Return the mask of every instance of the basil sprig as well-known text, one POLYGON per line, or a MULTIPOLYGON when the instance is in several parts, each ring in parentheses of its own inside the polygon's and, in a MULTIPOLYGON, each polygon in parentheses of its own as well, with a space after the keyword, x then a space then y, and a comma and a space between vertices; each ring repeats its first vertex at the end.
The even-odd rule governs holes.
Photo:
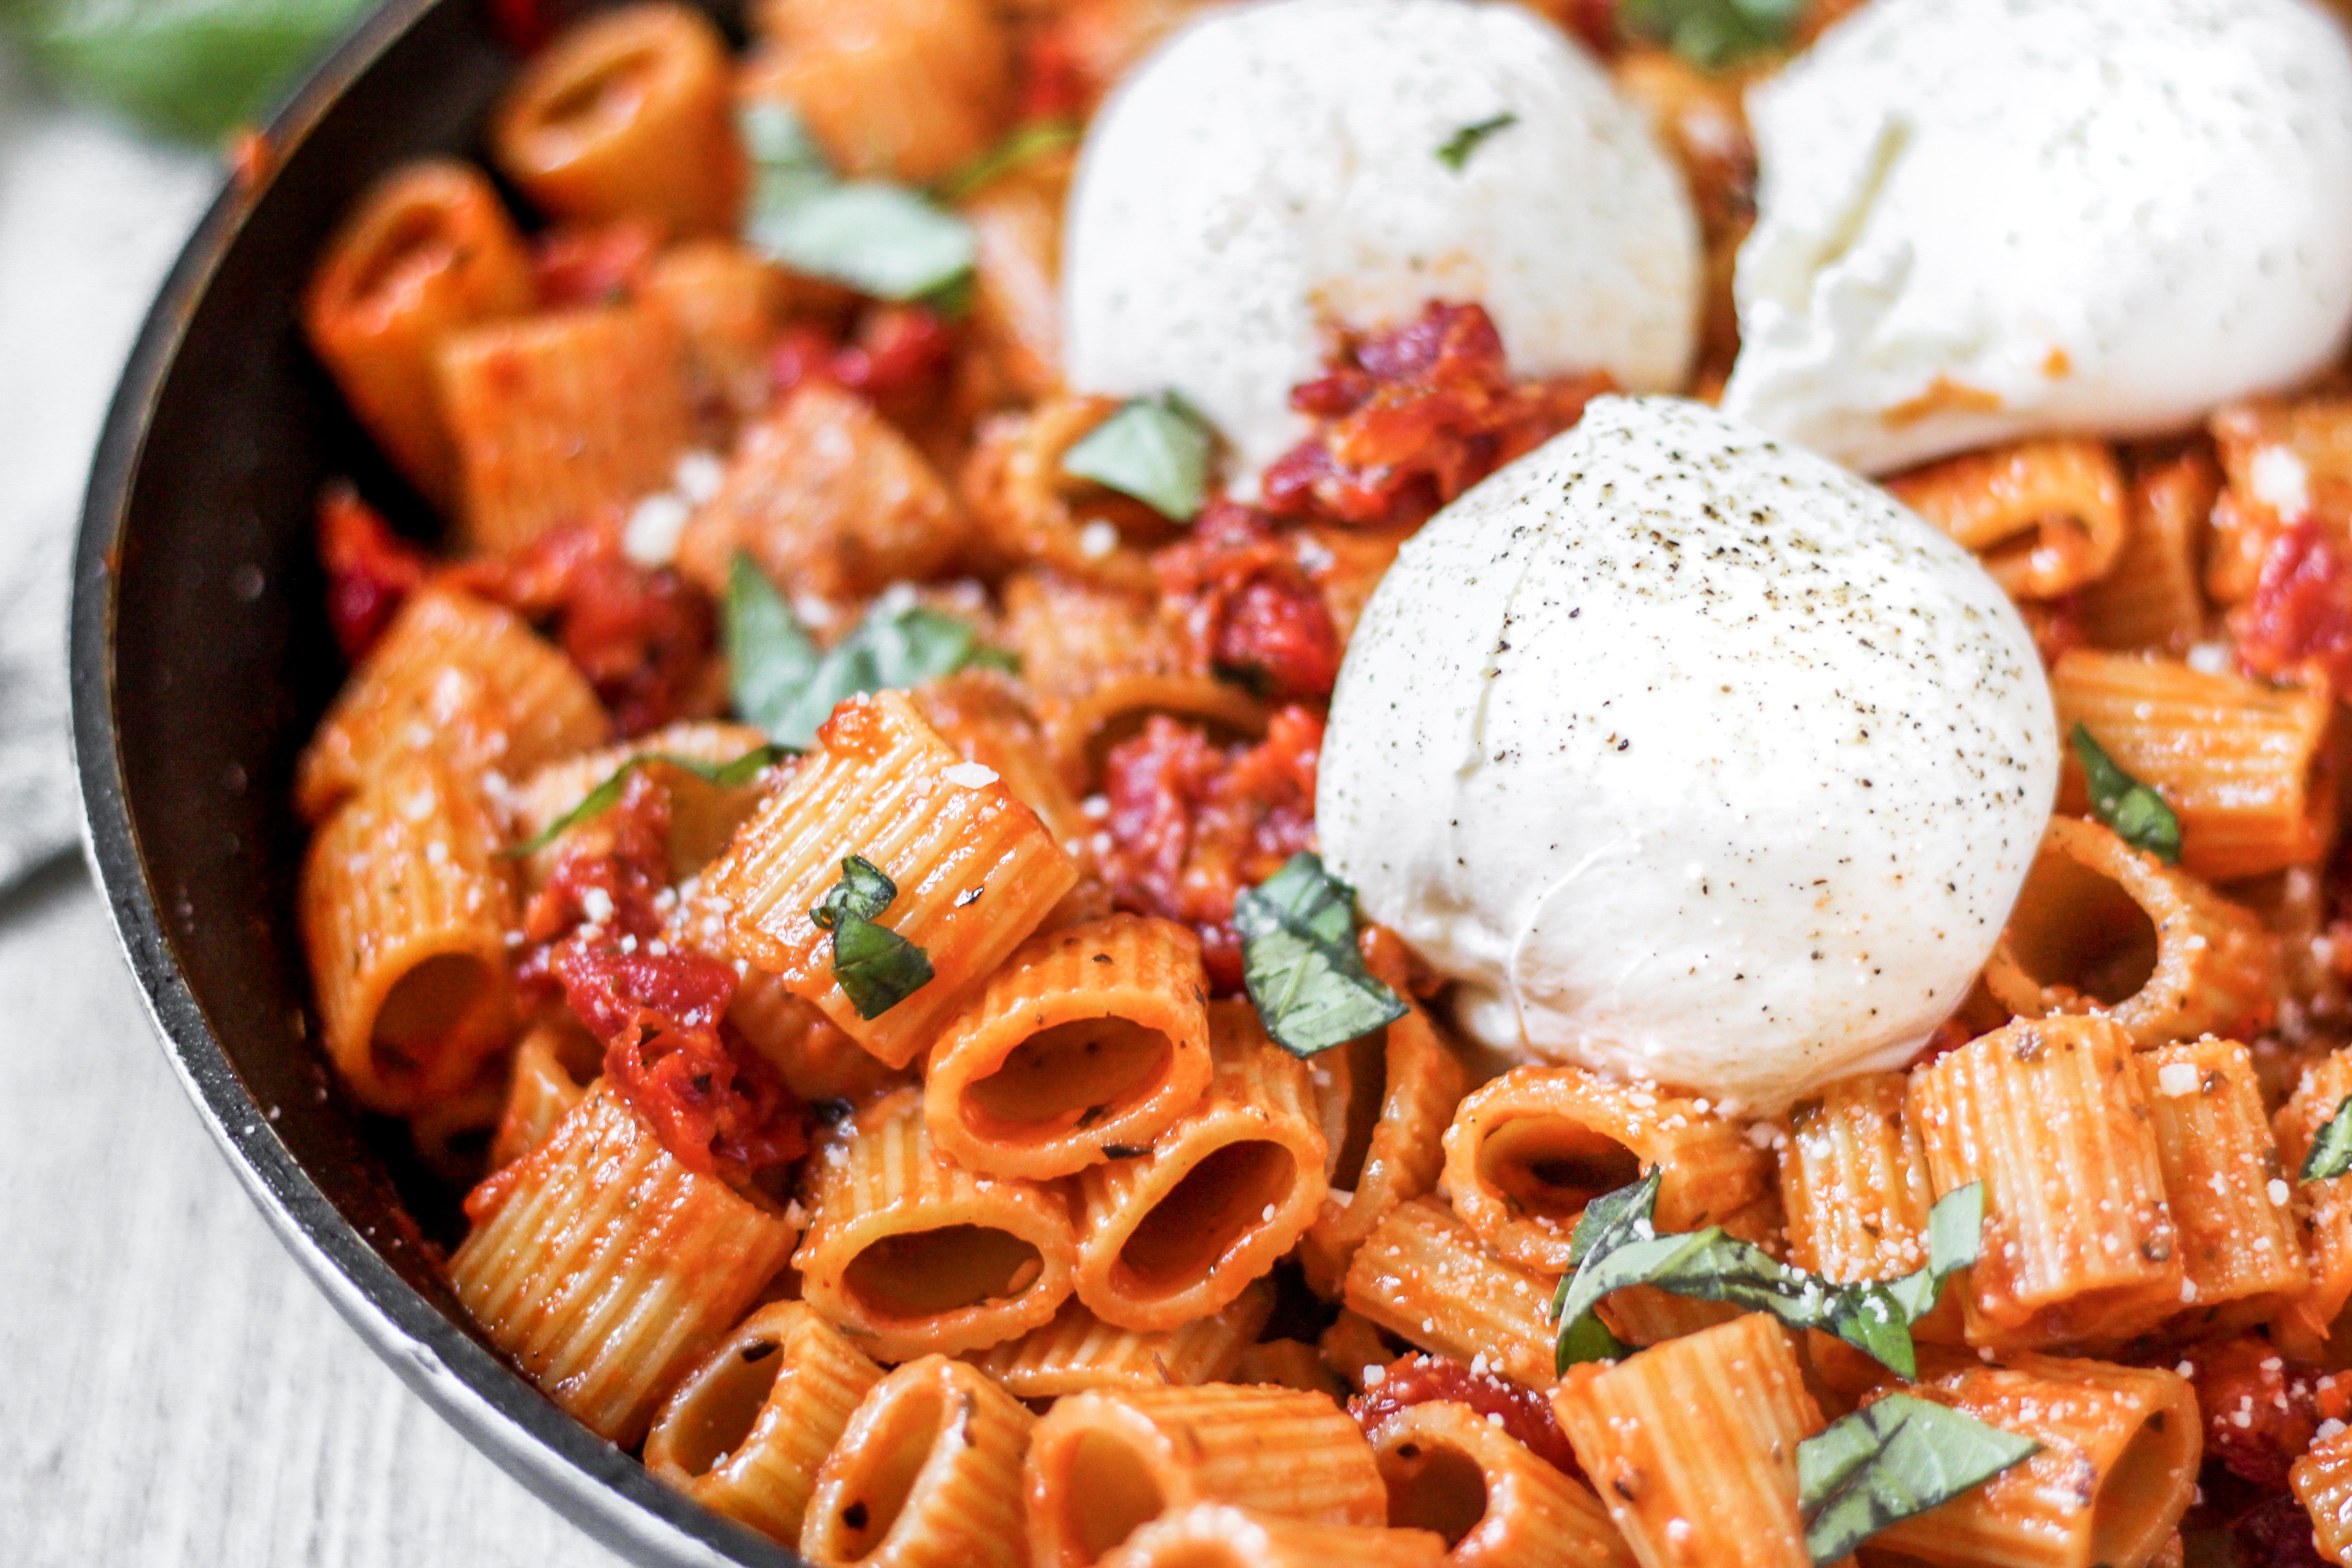
POLYGON ((2040 1451, 2038 1441, 1987 1424, 1953 1408, 1912 1394, 1892 1394, 1837 1421, 1797 1447, 1800 1505, 1811 1562, 1822 1566, 1844 1559, 1864 1541, 1888 1527, 1953 1500, 2040 1451))
POLYGON ((2075 722, 2070 743, 2085 773, 2092 806, 2098 819, 2133 847, 2152 853, 2165 864, 2178 864, 2181 851, 2181 829, 2177 815, 2154 788, 2134 778, 2113 760, 2082 721, 2075 722))
POLYGON ((2315 1133, 2299 1172, 2298 1180, 2304 1184, 2339 1177, 2352 1172, 2352 1096, 2347 1096, 2315 1133))
POLYGON ((1149 505, 1173 521, 1189 521, 1199 514, 1205 499, 1213 437, 1207 422, 1175 393, 1132 399, 1066 450, 1062 458, 1063 470, 1075 477, 1093 480, 1149 505))
POLYGON ((932 979, 934 971, 926 952, 899 933, 876 922, 898 894, 894 881, 866 858, 855 855, 842 861, 842 878, 810 913, 811 921, 833 935, 833 974, 863 1019, 879 1017, 932 979))
POLYGON ((971 272, 977 258, 977 238, 970 224, 918 192, 882 182, 839 180, 796 114, 781 103, 760 101, 743 106, 738 124, 757 176, 744 236, 751 244, 787 268, 840 283, 869 296, 896 300, 946 297, 971 272))
POLYGON ((709 763, 665 752, 645 752, 628 759, 571 808, 528 840, 505 851, 509 858, 524 858, 541 851, 568 831, 601 815, 620 801, 629 777, 644 766, 657 763, 678 768, 720 788, 737 788, 751 783, 768 768, 788 757, 800 754, 799 749, 772 743, 758 746, 727 763, 709 763))
POLYGON ((1243 941, 1244 974, 1247 993, 1270 1037, 1302 1058, 1335 1047, 1406 1016, 1408 1005, 1392 989, 1368 972, 1357 946, 1356 890, 1327 870, 1318 856, 1302 851, 1264 883, 1238 896, 1233 921, 1243 941))
POLYGON ((1719 69, 1751 56, 1786 47, 1806 0, 1622 0, 1618 13, 1622 27, 1633 36, 1664 44, 1693 64, 1708 70, 1719 69))
POLYGON ((1012 656, 984 644, 970 626, 952 616, 916 605, 877 601, 856 628, 829 649, 819 649, 754 562, 740 552, 730 570, 724 628, 734 704, 740 715, 784 745, 805 747, 839 701, 862 692, 908 689, 973 666, 1013 670, 1018 667, 1012 656))
POLYGON ((1471 155, 1488 138, 1517 123, 1518 118, 1515 112, 1506 111, 1482 121, 1464 125, 1435 150, 1435 158, 1449 169, 1457 174, 1463 170, 1471 155))
POLYGON ((941 200, 959 203, 1033 163, 1076 144, 1082 133, 1082 126, 1070 120, 1035 121, 1016 129, 995 146, 936 187, 941 200))
POLYGON ((1629 1349, 1598 1319, 1597 1304, 1613 1291, 1643 1284, 1689 1299, 1721 1301, 1770 1313, 1792 1329, 1813 1329, 1834 1334, 1907 1379, 1917 1370, 1909 1327, 1934 1308, 1949 1274, 1976 1261, 1980 1247, 1983 1194, 1981 1182, 1957 1189, 1937 1201, 1929 1215, 1927 1267, 1893 1280, 1838 1284, 1780 1262, 1761 1248, 1730 1236, 1717 1225, 1697 1232, 1660 1235, 1654 1227, 1654 1211, 1663 1173, 1654 1169, 1643 1180, 1591 1201, 1571 1237, 1572 1272, 1561 1281, 1552 1306, 1559 1329, 1556 1368, 1625 1355, 1629 1349))

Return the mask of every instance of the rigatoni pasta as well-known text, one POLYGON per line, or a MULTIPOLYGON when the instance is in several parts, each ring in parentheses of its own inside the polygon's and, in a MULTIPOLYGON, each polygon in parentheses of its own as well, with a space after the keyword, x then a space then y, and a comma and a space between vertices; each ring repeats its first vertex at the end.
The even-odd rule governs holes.
MULTIPOLYGON (((1797 1104, 1778 1154, 1790 1257, 1795 1264, 1834 1282, 1897 1279, 1927 1266, 1927 1226, 1934 1194, 1920 1135, 1908 1112, 1906 1075, 1885 1072, 1841 1080, 1797 1104)), ((1958 1295, 1949 1295, 1914 1331, 1916 1338, 1957 1341, 1958 1329, 1958 1295)))
POLYGON ((671 1384, 730 1326, 787 1261, 796 1227, 784 1215, 682 1164, 617 1094, 601 1084, 562 1121, 550 1139, 474 1195, 474 1227, 450 1261, 451 1285, 478 1325, 550 1397, 600 1436, 626 1445, 641 1437, 671 1384))
POLYGON ((1351 1568, 1432 1568, 1446 1560, 1442 1539, 1428 1531, 1310 1523, 1227 1506, 1202 1504, 1171 1512, 1135 1531, 1122 1545, 1100 1559, 1105 1568, 1319 1568, 1342 1562, 1351 1568))
POLYGON ((2134 1059, 2154 1137, 2186 1277, 2183 1294, 2211 1321, 2249 1321, 2303 1290, 2308 1274, 2292 1224, 2286 1175, 2265 1113, 2251 1053, 2242 1044, 2209 1037, 2138 1053, 2134 1059))
POLYGON ((1066 1303, 1051 1322, 1020 1338, 1009 1340, 967 1357, 1008 1391, 1022 1399, 1050 1399, 1090 1390, 1150 1388, 1255 1379, 1233 1376, 1275 1308, 1274 1288, 1261 1279, 1217 1312, 1157 1333, 1116 1328, 1097 1318, 1075 1299, 1066 1303))
MULTIPOLYGON (((1465 1363, 1483 1357, 1504 1375, 1531 1389, 1547 1389, 1553 1379, 1556 1327, 1549 1311, 1554 1281, 1494 1257, 1469 1227, 1444 1206, 1424 1197, 1402 1205, 1383 1220, 1354 1254, 1342 1294, 1349 1310, 1368 1324, 1391 1331, 1425 1350, 1465 1363)), ((1347 1374, 1361 1373, 1361 1362, 1347 1374)))
POLYGON ((1370 1435, 1388 1492, 1388 1521, 1392 1528, 1434 1531, 1446 1540, 1454 1568, 1633 1568, 1634 1558, 1595 1494, 1465 1405, 1433 1400, 1409 1406, 1384 1421, 1370 1435))
POLYGON ((1020 1568, 1024 1561, 1021 1489, 1023 1459, 1036 1421, 1027 1409, 972 1368, 935 1354, 899 1367, 870 1390, 819 1470, 797 1545, 803 1557, 829 1568, 861 1563, 881 1568, 1020 1568))
POLYGON ((1351 1417, 1318 1395, 1277 1388, 1214 1384, 1153 1391, 1086 1393, 1060 1401, 1038 1426, 1024 1468, 1027 1529, 1034 1568, 1090 1568, 1141 1525, 1170 1510, 1213 1500, 1329 1525, 1374 1525, 1385 1520, 1386 1495, 1371 1448, 1351 1417))
POLYGON ((1053 1187, 975 1175, 939 1154, 929 1134, 920 1093, 906 1089, 856 1110, 818 1153, 814 1193, 815 1214, 794 1261, 809 1304, 877 1357, 896 1362, 928 1353, 952 1353, 1000 1342, 1046 1324, 1070 1293, 1077 1252, 1066 1202, 1053 1187))

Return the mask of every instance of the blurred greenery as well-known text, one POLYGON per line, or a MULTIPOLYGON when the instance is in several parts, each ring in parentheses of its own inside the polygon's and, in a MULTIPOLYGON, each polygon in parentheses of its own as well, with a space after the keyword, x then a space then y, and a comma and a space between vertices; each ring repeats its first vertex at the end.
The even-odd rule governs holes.
POLYGON ((68 93, 108 104, 160 134, 190 141, 215 141, 240 123, 259 121, 299 69, 355 22, 371 0, 0 0, 0 32, 16 43, 34 64, 68 93))

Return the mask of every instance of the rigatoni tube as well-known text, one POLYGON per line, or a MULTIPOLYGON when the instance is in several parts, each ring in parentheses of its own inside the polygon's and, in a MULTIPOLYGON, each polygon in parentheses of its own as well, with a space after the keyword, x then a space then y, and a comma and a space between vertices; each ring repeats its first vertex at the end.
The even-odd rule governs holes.
POLYGON ((812 1179, 814 1215, 795 1261, 809 1305, 885 1361, 960 1352, 1012 1339, 1048 1322, 1069 1294, 1076 1253, 1066 1203, 1059 1191, 1035 1184, 979 1176, 940 1156, 929 1140, 919 1092, 908 1088, 859 1110, 816 1152, 812 1179))
POLYGON ((1595 1495, 1465 1405, 1433 1400, 1401 1409, 1372 1432, 1371 1439, 1388 1494, 1388 1521, 1392 1528, 1435 1531, 1446 1540, 1452 1568, 1633 1568, 1634 1557, 1595 1495))
POLYGON ((800 1553, 824 1568, 1023 1568, 1029 1559, 1022 1523, 1022 1464, 1036 1419, 1026 1408, 968 1364, 929 1355, 898 1369, 870 1390, 821 1468, 798 1542, 800 1553))
POLYGON ((1249 1003, 1229 1000, 1209 1008, 1213 1076, 1205 1095, 1146 1151, 1086 1169, 1078 1178, 1081 1210, 1076 1290, 1088 1309, 1106 1322, 1142 1331, 1163 1331, 1225 1307, 1291 1248, 1318 1215, 1325 1192, 1326 1142, 1316 1122, 1306 1065, 1268 1040, 1249 1003))
POLYGON ((1213 1384, 1195 1388, 1089 1393, 1059 1400, 1040 1424, 1024 1471, 1032 1568, 1088 1568, 1139 1527, 1172 1510, 1211 1500, 1327 1524, 1377 1525, 1385 1520, 1386 1496, 1373 1454, 1352 1417, 1321 1395, 1278 1388, 1213 1384))
POLYGON ((644 1458, 648 1469, 706 1505, 788 1544, 797 1543, 819 1469, 866 1394, 884 1376, 883 1371, 802 1301, 779 1301, 760 1310, 719 1343, 666 1401, 646 1438, 644 1458))
POLYGON ((926 1103, 933 1141, 943 1152, 970 1168, 995 1175, 1044 1179, 1068 1175, 1104 1160, 1106 1148, 1146 1148, 1198 1101, 1212 1079, 1204 977, 1197 935, 1168 921, 1119 914, 1033 938, 1013 954, 947 1026, 927 1058, 926 1103))

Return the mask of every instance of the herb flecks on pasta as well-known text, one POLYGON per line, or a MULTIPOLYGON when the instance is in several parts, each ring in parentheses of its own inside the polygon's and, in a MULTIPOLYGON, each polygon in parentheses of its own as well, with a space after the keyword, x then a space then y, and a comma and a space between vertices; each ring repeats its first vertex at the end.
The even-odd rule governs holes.
POLYGON ((1129 401, 1066 451, 1060 463, 1066 475, 1095 481, 1142 502, 1173 521, 1190 521, 1199 514, 1206 497, 1213 437, 1208 424, 1183 399, 1171 392, 1129 401))
POLYGON ((2315 1135, 2297 1175, 2300 1182, 2306 1184, 2333 1179, 2352 1173, 2352 1095, 2338 1102, 2336 1110, 2315 1135))
POLYGON ((1941 1404, 1899 1393, 1877 1400, 1798 1444, 1797 1462, 1806 1547, 1815 1565, 1835 1563, 1879 1531, 1953 1500, 2041 1450, 2033 1438, 2004 1431, 1941 1404))
POLYGON ((933 979, 932 965, 925 951, 877 921, 898 894, 891 879, 864 858, 852 855, 842 863, 843 878, 810 912, 812 921, 833 935, 833 973, 861 1016, 868 1020, 880 1016, 933 979))
POLYGON ((1236 898, 1234 919, 1243 942, 1244 980, 1249 995, 1270 1036, 1287 1050, 1305 1058, 1332 1048, 1405 1016, 1406 1002, 1366 968, 1357 945, 1358 920, 1354 889, 1329 873, 1314 853, 1297 854, 1273 878, 1236 898))
POLYGON ((595 818, 621 800, 630 776, 643 767, 656 763, 679 769, 721 789, 739 788, 753 782, 767 769, 790 757, 800 754, 801 748, 772 744, 757 747, 728 763, 709 763, 667 752, 646 752, 625 761, 575 805, 530 838, 504 851, 509 857, 520 858, 535 854, 572 829, 595 818))

